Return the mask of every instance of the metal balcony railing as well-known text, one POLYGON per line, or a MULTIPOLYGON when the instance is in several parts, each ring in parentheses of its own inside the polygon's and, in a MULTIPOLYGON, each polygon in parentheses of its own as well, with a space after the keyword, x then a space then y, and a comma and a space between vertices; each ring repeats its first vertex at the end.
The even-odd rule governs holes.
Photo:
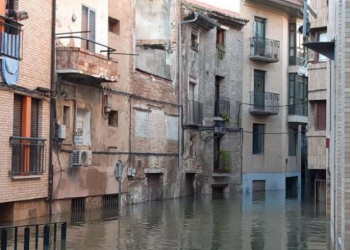
POLYGON ((251 91, 250 94, 250 112, 251 114, 260 115, 277 115, 279 112, 279 94, 274 93, 264 92, 251 91))
POLYGON ((308 106, 307 102, 304 103, 296 104, 289 106, 289 115, 307 116, 308 116, 308 106))
POLYGON ((66 36, 62 36, 60 35, 69 34, 73 34, 71 33, 58 33, 56 38, 59 39, 76 39, 81 40, 82 43, 81 46, 83 49, 90 50, 91 52, 95 52, 96 46, 97 45, 105 49, 102 49, 98 52, 103 53, 107 53, 107 58, 110 59, 112 54, 115 54, 117 50, 104 44, 99 43, 93 40, 85 38, 78 36, 70 35, 66 36))
POLYGON ((263 38, 254 37, 250 38, 250 59, 254 61, 261 61, 271 63, 278 62, 279 58, 280 42, 276 40, 267 39, 263 38))
POLYGON ((229 101, 226 99, 218 99, 215 104, 215 117, 219 117, 226 114, 229 115, 230 115, 230 101, 229 101))
POLYGON ((0 15, 0 29, 1 33, 0 42, 0 48, 1 56, 4 56, 9 57, 13 59, 20 60, 22 59, 22 54, 23 47, 22 45, 23 41, 23 37, 22 24, 4 17, 0 15))
POLYGON ((198 125, 202 125, 203 115, 203 104, 199 102, 191 100, 189 100, 188 103, 188 120, 189 124, 198 125))
POLYGON ((33 138, 19 137, 10 137, 10 144, 12 148, 12 169, 10 173, 12 176, 33 175, 42 175, 45 171, 45 144, 46 140, 44 139, 33 138))

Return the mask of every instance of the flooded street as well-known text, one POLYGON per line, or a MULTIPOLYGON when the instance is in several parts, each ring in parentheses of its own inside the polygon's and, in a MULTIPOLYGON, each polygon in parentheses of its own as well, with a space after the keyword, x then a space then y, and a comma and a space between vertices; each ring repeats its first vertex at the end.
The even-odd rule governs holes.
POLYGON ((68 239, 67 245, 68 249, 130 249, 141 250, 150 249, 212 250, 235 249, 259 250, 266 249, 276 250, 289 249, 315 249, 320 250, 329 249, 329 221, 326 215, 325 205, 321 204, 315 205, 312 200, 302 200, 300 194, 286 195, 284 191, 240 195, 234 195, 230 197, 214 199, 210 196, 193 197, 175 200, 158 201, 127 207, 120 219, 113 217, 115 211, 109 211, 97 214, 74 217, 74 225, 69 227, 67 235, 68 239))

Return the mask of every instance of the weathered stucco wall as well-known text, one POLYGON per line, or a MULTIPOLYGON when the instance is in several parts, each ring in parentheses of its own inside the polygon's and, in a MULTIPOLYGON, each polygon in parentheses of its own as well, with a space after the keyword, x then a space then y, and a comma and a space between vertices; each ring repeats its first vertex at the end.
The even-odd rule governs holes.
MULTIPOLYGON (((89 8, 96 13, 96 42, 106 45, 108 45, 108 0, 76 0, 72 1, 68 0, 57 1, 56 12, 56 33, 78 32, 83 31, 82 28, 82 7, 84 6, 89 8)), ((65 46, 74 47, 81 47, 81 39, 58 39, 58 44, 65 46)), ((98 52, 102 49, 106 49, 100 46, 96 46, 96 52, 98 52)), ((72 36, 82 36, 82 34, 72 34, 72 36)), ((69 36, 68 34, 63 36, 69 36)))

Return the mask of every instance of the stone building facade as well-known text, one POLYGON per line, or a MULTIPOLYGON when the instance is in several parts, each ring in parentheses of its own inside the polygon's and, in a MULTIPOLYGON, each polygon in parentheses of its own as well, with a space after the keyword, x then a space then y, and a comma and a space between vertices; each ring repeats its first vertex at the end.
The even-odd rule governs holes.
POLYGON ((56 68, 57 82, 55 91, 57 95, 56 108, 56 132, 53 155, 54 167, 54 197, 53 210, 56 215, 71 211, 103 208, 109 200, 115 205, 120 195, 124 205, 154 200, 178 197, 180 193, 179 189, 180 171, 178 171, 178 108, 176 77, 176 50, 177 44, 176 35, 178 8, 177 1, 116 1, 82 0, 72 4, 62 1, 57 6, 56 68), (122 191, 118 188, 119 182, 113 174, 118 161, 123 164, 122 191), (74 162, 78 158, 82 162, 74 162))
MULTIPOLYGON (((47 201, 48 193, 49 161, 50 99, 51 71, 52 4, 49 0, 19 0, 17 1, 9 1, 9 5, 5 7, 5 1, 0 1, 0 14, 5 17, 5 9, 14 9, 18 11, 27 11, 29 18, 18 22, 1 17, 2 37, 12 36, 22 41, 20 45, 9 42, 6 46, 12 46, 14 52, 1 51, 2 63, 10 58, 12 67, 19 64, 19 78, 16 84, 9 79, 1 78, 0 91, 0 124, 1 128, 0 139, 1 150, 0 159, 0 222, 25 220, 40 216, 45 216, 48 205, 47 201), (36 7, 40 5, 40 10, 36 7), (12 29, 8 28, 12 24, 12 29)), ((12 73, 17 74, 18 70, 12 73)), ((1 74, 4 75, 4 69, 1 74)))
POLYGON ((242 143, 242 131, 237 125, 238 121, 237 116, 239 104, 242 100, 242 77, 243 65, 239 62, 243 61, 243 35, 242 28, 247 24, 248 20, 239 18, 237 13, 205 4, 199 1, 188 1, 183 3, 181 11, 183 24, 181 31, 181 57, 179 62, 182 66, 180 74, 182 85, 182 99, 184 119, 183 132, 183 156, 182 169, 184 173, 184 193, 188 195, 231 191, 236 192, 240 190, 241 181, 242 143), (223 128, 221 132, 215 131, 215 121, 223 121, 223 128))

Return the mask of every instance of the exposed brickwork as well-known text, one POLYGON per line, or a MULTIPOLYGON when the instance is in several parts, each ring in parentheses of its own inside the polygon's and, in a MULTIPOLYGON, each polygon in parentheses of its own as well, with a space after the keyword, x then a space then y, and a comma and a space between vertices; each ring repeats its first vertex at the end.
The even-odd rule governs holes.
MULTIPOLYGON (((49 102, 47 99, 43 99, 39 108, 39 137, 47 140, 46 145, 45 164, 46 172, 38 179, 33 179, 13 180, 9 174, 11 170, 12 160, 12 149, 9 142, 10 138, 13 134, 13 100, 14 96, 13 92, 8 92, 4 90, 0 90, 0 125, 1 129, 0 136, 0 203, 38 199, 41 204, 42 200, 47 197, 48 191, 48 159, 49 153, 48 149, 49 131, 49 119, 50 115, 49 102)), ((52 2, 48 0, 19 0, 19 9, 28 11, 29 15, 29 19, 22 22, 23 24, 23 59, 20 63, 20 78, 18 86, 33 90, 39 87, 50 88, 51 60, 51 24, 52 2)), ((17 216, 15 211, 14 216, 14 220, 19 219, 27 219, 28 213, 23 214, 22 212, 17 216)), ((46 214, 40 209, 38 216, 46 214)), ((13 206, 15 210, 17 206, 13 206)))
POLYGON ((90 52, 86 50, 80 48, 60 47, 57 50, 56 60, 57 62, 57 71, 74 71, 81 74, 88 75, 100 78, 105 78, 109 80, 118 80, 118 63, 116 59, 109 59, 106 57, 99 54, 90 52))

